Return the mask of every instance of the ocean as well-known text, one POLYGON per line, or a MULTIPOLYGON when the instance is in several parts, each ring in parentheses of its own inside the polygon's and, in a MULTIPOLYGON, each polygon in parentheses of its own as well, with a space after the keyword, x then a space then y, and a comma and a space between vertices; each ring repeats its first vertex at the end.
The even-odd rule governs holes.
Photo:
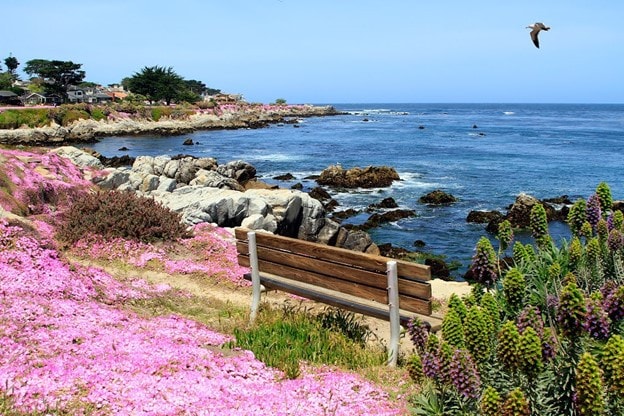
MULTIPOLYGON (((485 224, 467 224, 466 217, 471 210, 497 210, 504 212, 520 193, 527 193, 541 199, 568 195, 572 200, 589 197, 601 181, 610 184, 614 199, 624 199, 624 182, 621 178, 624 152, 624 105, 566 104, 333 104, 343 115, 301 119, 299 124, 274 125, 261 129, 201 131, 181 136, 108 137, 91 147, 105 156, 173 155, 190 154, 199 157, 215 157, 220 164, 233 160, 243 160, 253 164, 261 180, 287 188, 299 182, 309 191, 317 184, 307 177, 318 174, 330 165, 341 164, 344 168, 388 165, 396 169, 402 179, 387 189, 328 190, 340 205, 337 210, 352 208, 361 210, 388 197, 394 198, 401 208, 415 210, 418 217, 397 221, 369 231, 374 241, 414 250, 414 242, 421 239, 426 245, 422 250, 445 256, 446 261, 461 264, 453 275, 459 278, 470 264, 476 242, 483 235, 495 239, 485 231, 485 224), (439 188, 460 200, 449 206, 427 206, 419 202, 420 196, 439 188), (296 178, 291 181, 278 181, 272 178, 288 173, 296 178), (193 146, 183 146, 183 141, 190 138, 197 143, 193 146)), ((570 237, 565 224, 551 223, 551 234, 557 239, 570 237)), ((347 220, 352 223, 363 223, 369 215, 364 213, 347 220)), ((518 233, 518 238, 526 243, 531 240, 527 234, 518 233)))

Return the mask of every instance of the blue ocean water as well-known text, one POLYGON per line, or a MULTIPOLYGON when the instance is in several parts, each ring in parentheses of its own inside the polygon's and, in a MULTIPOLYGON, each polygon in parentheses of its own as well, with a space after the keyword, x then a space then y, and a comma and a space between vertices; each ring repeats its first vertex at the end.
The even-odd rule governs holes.
MULTIPOLYGON (((203 131, 183 136, 165 137, 154 136, 105 138, 92 147, 105 156, 174 155, 183 153, 201 157, 214 157, 221 163, 241 159, 255 165, 261 179, 287 188, 300 181, 306 191, 317 185, 307 178, 338 162, 345 168, 385 165, 395 167, 402 180, 390 188, 347 191, 329 190, 342 208, 362 209, 387 197, 393 197, 401 207, 415 210, 419 216, 386 225, 370 232, 375 241, 413 249, 415 239, 426 242, 425 250, 446 256, 448 261, 461 262, 460 275, 470 263, 476 241, 486 233, 483 225, 466 223, 466 217, 471 210, 506 210, 520 192, 525 192, 541 199, 565 195, 587 198, 602 180, 610 185, 615 199, 624 199, 624 182, 621 178, 624 152, 624 105, 524 104, 340 104, 334 106, 346 115, 302 119, 297 128, 287 124, 252 130, 203 131), (418 203, 419 196, 436 189, 442 189, 458 198, 459 202, 451 206, 433 207, 418 203), (297 179, 287 182, 274 181, 272 177, 290 172, 297 179), (181 142, 190 137, 199 144, 184 147, 181 142), (120 147, 127 147, 130 151, 120 152, 120 147)), ((554 223, 550 231, 557 237, 567 237, 566 226, 554 223)), ((349 221, 363 222, 367 215, 361 215, 349 221)))

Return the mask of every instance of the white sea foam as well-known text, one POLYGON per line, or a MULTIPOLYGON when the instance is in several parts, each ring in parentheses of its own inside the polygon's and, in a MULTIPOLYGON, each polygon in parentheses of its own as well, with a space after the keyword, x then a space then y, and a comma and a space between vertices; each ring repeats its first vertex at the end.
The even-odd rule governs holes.
POLYGON ((503 111, 503 114, 508 115, 513 115, 516 113, 512 111, 503 111))

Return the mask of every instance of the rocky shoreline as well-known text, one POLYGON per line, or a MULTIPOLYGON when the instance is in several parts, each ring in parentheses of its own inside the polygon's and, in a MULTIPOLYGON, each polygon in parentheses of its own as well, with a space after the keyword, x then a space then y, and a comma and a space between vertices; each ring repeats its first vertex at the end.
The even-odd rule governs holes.
POLYGON ((124 135, 179 135, 201 130, 233 129, 250 128, 262 128, 271 124, 288 122, 305 117, 328 116, 342 114, 331 106, 314 106, 310 105, 258 106, 249 105, 235 108, 223 107, 219 111, 203 110, 197 110, 194 114, 182 119, 173 119, 164 117, 158 121, 134 118, 122 115, 101 120, 87 119, 79 120, 67 126, 63 126, 53 123, 49 126, 37 128, 0 129, 0 144, 11 145, 43 146, 84 143, 93 142, 102 137, 124 135))

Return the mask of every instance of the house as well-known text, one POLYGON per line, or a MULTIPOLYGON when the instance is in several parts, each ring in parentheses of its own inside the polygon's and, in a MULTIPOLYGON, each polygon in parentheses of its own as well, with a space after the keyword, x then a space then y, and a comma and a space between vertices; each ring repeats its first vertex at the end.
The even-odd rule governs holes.
POLYGON ((70 86, 67 90, 67 97, 69 102, 72 103, 82 103, 87 101, 86 97, 86 93, 83 89, 77 88, 79 87, 70 86))
POLYGON ((0 90, 0 105, 22 105, 22 104, 18 96, 18 95, 11 91, 4 90, 0 90))
POLYGON ((48 94, 32 93, 32 92, 20 97, 21 102, 25 105, 45 105, 43 104, 52 105, 59 105, 63 103, 63 99, 60 95, 56 94, 48 94))

